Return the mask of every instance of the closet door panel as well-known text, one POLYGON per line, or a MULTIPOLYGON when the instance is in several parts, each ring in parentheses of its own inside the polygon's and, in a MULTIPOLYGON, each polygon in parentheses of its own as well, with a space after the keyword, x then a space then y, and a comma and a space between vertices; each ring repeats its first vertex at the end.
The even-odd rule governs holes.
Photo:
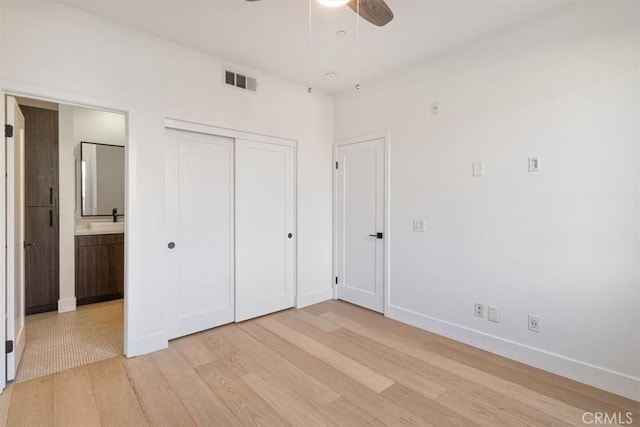
POLYGON ((234 220, 233 197, 233 140, 209 135, 171 131, 172 138, 167 147, 167 190, 170 239, 175 245, 174 249, 169 249, 171 284, 170 297, 170 337, 175 338, 234 321, 233 262, 233 242, 234 220))
POLYGON ((294 306, 295 285, 295 147, 237 139, 236 144, 236 321, 241 321, 294 306))

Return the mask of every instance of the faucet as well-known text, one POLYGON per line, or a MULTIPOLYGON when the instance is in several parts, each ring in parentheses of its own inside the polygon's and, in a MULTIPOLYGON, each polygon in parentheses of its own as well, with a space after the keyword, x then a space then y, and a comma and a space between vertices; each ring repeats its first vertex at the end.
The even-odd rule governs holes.
POLYGON ((113 222, 116 223, 117 221, 118 211, 117 213, 117 208, 113 208, 112 210, 113 222))

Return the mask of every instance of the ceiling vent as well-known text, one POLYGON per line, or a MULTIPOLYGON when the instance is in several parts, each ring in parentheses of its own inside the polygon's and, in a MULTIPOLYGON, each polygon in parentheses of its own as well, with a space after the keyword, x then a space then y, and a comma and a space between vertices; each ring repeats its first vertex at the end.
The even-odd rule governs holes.
POLYGON ((249 91, 256 92, 257 88, 257 82, 255 78, 250 77, 228 70, 224 70, 224 81, 225 85, 232 86, 240 89, 249 91))

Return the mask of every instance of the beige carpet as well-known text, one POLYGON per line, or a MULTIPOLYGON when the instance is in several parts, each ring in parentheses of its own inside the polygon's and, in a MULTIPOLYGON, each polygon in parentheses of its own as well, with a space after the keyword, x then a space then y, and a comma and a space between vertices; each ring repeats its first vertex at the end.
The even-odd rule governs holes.
POLYGON ((123 354, 123 299, 81 306, 74 312, 59 314, 55 312, 32 315, 26 317, 26 345, 17 374, 16 382, 20 382, 117 356, 123 354))

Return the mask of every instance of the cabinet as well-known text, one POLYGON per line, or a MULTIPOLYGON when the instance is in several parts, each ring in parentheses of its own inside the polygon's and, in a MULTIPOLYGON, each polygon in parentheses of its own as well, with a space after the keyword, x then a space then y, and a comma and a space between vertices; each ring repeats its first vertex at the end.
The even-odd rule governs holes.
POLYGON ((81 305, 122 298, 124 293, 124 234, 103 234, 99 235, 76 235, 75 240, 76 280, 76 299, 77 305, 81 305))
POLYGON ((25 314, 31 314, 56 310, 59 296, 59 239, 58 214, 58 112, 34 107, 21 106, 25 121, 24 167, 25 171, 25 254, 25 314))

